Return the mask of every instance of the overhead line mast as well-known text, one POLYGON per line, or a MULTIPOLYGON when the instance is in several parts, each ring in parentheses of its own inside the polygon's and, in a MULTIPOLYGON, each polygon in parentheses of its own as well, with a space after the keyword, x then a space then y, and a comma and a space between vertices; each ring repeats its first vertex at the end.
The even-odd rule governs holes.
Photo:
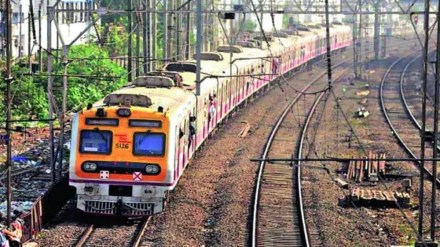
POLYGON ((6 43, 6 71, 5 75, 6 89, 6 128, 7 150, 7 157, 6 161, 7 173, 7 217, 6 215, 7 224, 10 228, 11 220, 11 211, 12 191, 11 180, 12 158, 12 149, 11 140, 12 142, 11 133, 11 120, 12 116, 11 111, 11 84, 13 79, 12 76, 12 21, 11 23, 12 17, 11 0, 6 0, 6 22, 7 26, 6 43))
POLYGON ((202 38, 202 0, 197 0, 196 11, 196 30, 197 28, 196 39, 196 93, 197 95, 201 95, 201 84, 200 86, 201 81, 201 77, 200 72, 201 74, 201 67, 200 69, 201 63, 201 46, 203 41, 202 38))

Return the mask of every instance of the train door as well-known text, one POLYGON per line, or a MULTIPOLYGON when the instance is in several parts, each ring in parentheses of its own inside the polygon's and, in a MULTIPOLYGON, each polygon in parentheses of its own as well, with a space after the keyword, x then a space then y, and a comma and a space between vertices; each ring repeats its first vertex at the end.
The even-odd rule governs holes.
POLYGON ((242 84, 241 71, 238 71, 237 69, 237 74, 236 81, 237 79, 236 90, 236 97, 237 107, 240 104, 242 96, 241 97, 242 89, 242 84))
POLYGON ((208 109, 208 105, 207 100, 208 102, 208 96, 207 96, 203 98, 203 106, 202 110, 203 120, 203 139, 205 139, 207 135, 209 126, 208 115, 209 114, 208 109))
POLYGON ((189 123, 189 130, 188 135, 189 133, 188 140, 188 157, 191 157, 196 147, 197 135, 197 131, 196 124, 197 120, 195 115, 196 111, 196 110, 195 106, 191 111, 188 118, 189 123))
POLYGON ((308 61, 310 57, 310 41, 308 41, 305 45, 305 55, 306 53, 305 58, 306 56, 305 61, 308 61))
POLYGON ((174 167, 174 179, 177 179, 179 175, 180 169, 180 149, 179 124, 177 124, 175 130, 175 139, 174 137, 175 143, 175 150, 174 167))
POLYGON ((240 86, 239 84, 240 89, 239 98, 239 102, 241 103, 244 97, 245 89, 245 82, 244 84, 245 78, 243 77, 244 71, 243 69, 239 74, 239 78, 240 86))
POLYGON ((231 108, 235 107, 235 106, 237 102, 237 77, 234 77, 234 75, 231 79, 231 97, 232 99, 231 104, 231 108))
POLYGON ((215 127, 218 121, 218 100, 217 91, 212 91, 210 105, 210 112, 212 120, 212 124, 213 128, 215 127))
POLYGON ((320 54, 319 50, 320 44, 319 45, 320 41, 320 37, 317 35, 316 37, 314 51, 315 55, 314 53, 314 57, 316 57, 320 54))
POLYGON ((249 96, 251 89, 251 80, 249 76, 249 70, 247 69, 243 72, 247 75, 244 77, 243 76, 244 80, 245 88, 244 92, 244 96, 247 100, 248 95, 249 96))
POLYGON ((228 82, 226 79, 223 87, 223 100, 224 100, 222 105, 223 105, 222 117, 226 114, 228 107, 228 97, 227 92, 228 86, 229 88, 228 82))
MULTIPOLYGON (((189 148, 188 141, 190 136, 189 129, 189 119, 186 117, 183 123, 183 130, 184 134, 182 139, 183 146, 182 150, 183 154, 183 164, 186 168, 187 163, 188 165, 189 155, 189 148)), ((190 115, 188 114, 187 114, 183 116, 188 116, 190 115)))
POLYGON ((182 172, 185 166, 185 160, 186 162, 185 155, 186 157, 185 146, 186 135, 185 130, 185 121, 183 121, 180 123, 179 132, 179 147, 180 153, 179 157, 180 171, 182 172))
POLYGON ((289 59, 289 51, 285 51, 287 52, 284 52, 281 58, 280 64, 281 70, 281 74, 284 74, 287 70, 287 66, 289 59))
POLYGON ((176 156, 177 160, 176 165, 177 163, 176 172, 178 178, 182 172, 184 168, 185 163, 185 157, 184 159, 185 153, 185 148, 184 150, 185 144, 185 134, 184 121, 179 122, 181 123, 177 123, 176 128, 176 146, 177 154, 176 156))
POLYGON ((222 81, 219 86, 217 93, 218 100, 217 113, 218 119, 221 119, 223 115, 223 104, 224 100, 223 93, 223 84, 222 86, 223 81, 222 81))
POLYGON ((228 95, 228 113, 232 108, 233 101, 232 97, 232 93, 233 89, 232 91, 233 86, 232 81, 233 80, 229 81, 228 90, 227 89, 228 95))

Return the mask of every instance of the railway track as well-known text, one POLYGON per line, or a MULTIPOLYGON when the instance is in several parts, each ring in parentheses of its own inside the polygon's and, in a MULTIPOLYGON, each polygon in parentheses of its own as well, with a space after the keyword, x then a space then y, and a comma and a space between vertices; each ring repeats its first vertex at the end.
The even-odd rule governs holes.
MULTIPOLYGON (((391 130, 405 151, 411 158, 416 159, 420 158, 420 151, 415 149, 420 149, 420 132, 421 128, 416 119, 412 113, 404 95, 403 85, 405 74, 409 67, 419 57, 406 57, 397 60, 391 65, 384 75, 379 88, 380 101, 381 109, 391 130)), ((431 171, 425 167, 423 167, 424 173, 432 180, 433 177, 431 171)), ((430 146, 425 142, 425 150, 429 151, 430 146)), ((421 164, 419 161, 414 162, 420 170, 421 164)), ((440 185, 440 179, 436 179, 437 185, 440 185)), ((425 157, 430 157, 427 153, 425 157)))
MULTIPOLYGON (((283 165, 272 165, 266 166, 266 161, 261 161, 259 165, 259 171, 257 176, 253 207, 253 217, 251 237, 252 246, 310 246, 311 238, 315 242, 320 241, 317 231, 309 232, 307 228, 302 200, 301 187, 301 175, 300 164, 293 170, 291 166, 283 165)), ((268 158, 269 154, 275 156, 291 156, 295 146, 298 145, 297 157, 301 157, 302 153, 302 147, 308 124, 315 111, 317 105, 325 93, 319 93, 314 102, 298 101, 302 94, 297 94, 288 104, 285 108, 272 129, 264 148, 262 156, 263 160, 268 158), (300 108, 309 106, 310 110, 306 117, 304 114, 304 125, 301 132, 301 136, 298 139, 296 128, 294 131, 291 123, 295 121, 295 114, 289 114, 293 106, 298 104, 300 108)), ((322 73, 308 84, 302 91, 306 91, 327 73, 322 73)), ((345 70, 340 76, 349 70, 345 70)), ((340 64, 333 67, 341 66, 340 64)))
MULTIPOLYGON (((84 247, 91 246, 89 247, 104 246, 129 246, 136 247, 140 246, 142 238, 147 227, 152 217, 143 218, 140 223, 122 227, 125 234, 125 237, 115 233, 115 228, 112 226, 90 224, 84 231, 77 242, 74 246, 77 247, 84 247)), ((121 229, 120 225, 115 227, 121 229)))

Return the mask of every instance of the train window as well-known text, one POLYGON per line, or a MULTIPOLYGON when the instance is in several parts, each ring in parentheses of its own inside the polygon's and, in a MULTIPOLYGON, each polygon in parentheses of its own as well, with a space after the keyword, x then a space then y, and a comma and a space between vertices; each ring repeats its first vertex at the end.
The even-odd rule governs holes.
POLYGON ((80 152, 83 153, 111 154, 112 136, 112 132, 110 131, 105 131, 97 129, 95 130, 83 130, 81 131, 80 140, 80 152))
POLYGON ((162 126, 162 122, 158 120, 129 120, 129 126, 132 127, 140 127, 157 128, 161 128, 162 126))
POLYGON ((93 125, 110 126, 118 126, 119 122, 118 119, 114 119, 98 118, 86 118, 86 125, 93 125))
POLYGON ((161 133, 141 132, 136 132, 134 135, 134 145, 133 154, 135 155, 158 156, 163 156, 165 152, 165 134, 161 133))

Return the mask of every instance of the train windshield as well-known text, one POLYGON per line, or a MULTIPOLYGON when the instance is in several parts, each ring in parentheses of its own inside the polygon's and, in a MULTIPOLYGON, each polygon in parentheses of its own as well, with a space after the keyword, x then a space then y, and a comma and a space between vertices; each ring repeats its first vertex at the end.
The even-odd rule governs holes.
POLYGON ((162 156, 164 155, 165 147, 165 134, 159 133, 135 133, 134 136, 134 149, 133 151, 135 155, 158 156, 162 156))
POLYGON ((89 153, 110 154, 111 152, 112 136, 112 132, 110 131, 104 131, 97 129, 95 130, 83 130, 81 131, 80 142, 80 152, 83 153, 89 153))

